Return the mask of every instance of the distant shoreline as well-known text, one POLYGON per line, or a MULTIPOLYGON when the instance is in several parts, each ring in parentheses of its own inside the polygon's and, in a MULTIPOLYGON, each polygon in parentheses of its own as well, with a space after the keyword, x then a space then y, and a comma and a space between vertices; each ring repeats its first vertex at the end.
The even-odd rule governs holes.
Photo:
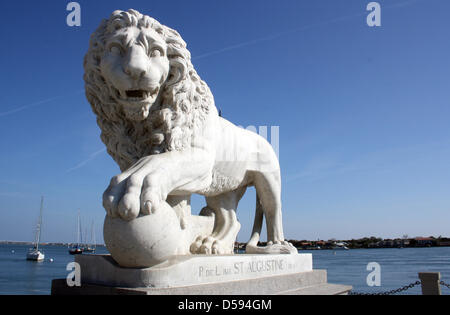
MULTIPOLYGON (((374 237, 367 237, 359 239, 345 240, 340 240, 332 239, 327 241, 321 240, 314 241, 306 240, 287 240, 299 250, 339 250, 362 249, 393 248, 416 248, 439 247, 450 247, 450 238, 440 236, 436 238, 432 236, 428 237, 420 237, 410 238, 405 235, 403 238, 391 239, 385 239, 374 237)), ((246 243, 236 243, 235 247, 240 250, 245 249, 246 243)), ((265 246, 266 242, 260 242, 260 246, 265 246)))
MULTIPOLYGON (((436 238, 432 236, 428 237, 423 237, 391 239, 384 239, 375 237, 347 240, 336 240, 334 239, 326 241, 322 240, 315 241, 303 240, 287 240, 299 250, 339 250, 362 249, 393 248, 416 248, 439 247, 450 247, 450 238, 440 236, 436 238)), ((12 241, 0 241, 0 245, 21 245, 32 246, 34 242, 12 241)), ((41 243, 40 246, 62 246, 69 247, 77 244, 75 243, 48 242, 46 243, 41 243)), ((236 242, 235 245, 236 250, 244 250, 247 243, 236 242)), ((106 244, 89 244, 89 245, 101 247, 106 247, 106 244)), ((259 242, 260 246, 265 246, 266 242, 259 242)))
MULTIPOLYGON (((0 241, 0 245, 24 245, 31 246, 35 244, 33 242, 13 241, 0 241)), ((77 243, 65 243, 53 242, 50 242, 46 243, 40 243, 40 246, 63 246, 67 247, 68 246, 74 245, 77 243)), ((90 245, 100 247, 105 247, 105 244, 88 244, 90 245)))

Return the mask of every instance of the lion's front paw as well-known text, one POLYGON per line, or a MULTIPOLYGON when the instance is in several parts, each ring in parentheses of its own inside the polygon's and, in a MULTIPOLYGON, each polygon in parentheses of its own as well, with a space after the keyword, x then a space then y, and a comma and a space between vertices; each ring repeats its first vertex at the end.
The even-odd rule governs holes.
POLYGON ((110 185, 103 195, 103 204, 109 216, 114 217, 120 216, 124 220, 129 221, 133 220, 140 215, 150 215, 156 212, 163 201, 167 200, 167 193, 164 192, 164 181, 158 172, 144 173, 140 169, 129 176, 120 175, 113 178, 110 185))

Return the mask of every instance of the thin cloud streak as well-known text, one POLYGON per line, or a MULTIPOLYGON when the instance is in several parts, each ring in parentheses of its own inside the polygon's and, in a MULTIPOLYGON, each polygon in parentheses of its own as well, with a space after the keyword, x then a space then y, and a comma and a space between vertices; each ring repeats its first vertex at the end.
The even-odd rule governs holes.
MULTIPOLYGON (((68 96, 66 95, 64 96, 58 96, 43 100, 33 103, 25 105, 21 107, 15 109, 0 113, 0 117, 3 117, 11 115, 31 108, 34 107, 44 104, 49 103, 58 99, 65 98, 68 96)), ((84 92, 84 90, 80 90, 73 94, 70 95, 78 95, 84 92)))
POLYGON ((87 164, 101 154, 106 152, 106 148, 104 148, 100 150, 93 153, 85 160, 79 163, 75 166, 69 169, 65 172, 65 174, 69 173, 81 168, 87 164))
POLYGON ((286 182, 289 183, 298 181, 307 182, 311 182, 323 180, 333 176, 339 176, 356 173, 376 171, 381 172, 389 172, 397 170, 400 165, 404 168, 416 168, 421 165, 426 165, 423 161, 430 156, 425 152, 442 152, 443 155, 450 151, 450 142, 446 141, 445 142, 437 141, 432 143, 421 143, 403 147, 393 148, 372 152, 362 156, 357 156, 352 160, 343 162, 332 156, 328 159, 321 156, 317 158, 313 158, 301 171, 286 176, 286 182))
MULTIPOLYGON (((286 35, 318 27, 336 23, 342 21, 357 17, 366 16, 370 13, 367 11, 363 11, 365 12, 361 13, 339 17, 326 21, 315 23, 308 25, 281 32, 268 36, 233 45, 217 50, 206 53, 196 56, 192 58, 193 61, 198 60, 219 54, 225 52, 248 46, 256 44, 262 42, 273 40, 286 35)), ((388 9, 404 7, 423 0, 412 0, 403 2, 384 7, 382 9, 388 9)))

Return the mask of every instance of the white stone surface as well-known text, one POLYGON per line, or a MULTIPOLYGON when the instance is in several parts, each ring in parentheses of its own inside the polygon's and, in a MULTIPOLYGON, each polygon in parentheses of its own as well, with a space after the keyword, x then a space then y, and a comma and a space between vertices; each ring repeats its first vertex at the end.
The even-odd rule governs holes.
MULTIPOLYGON (((107 224, 104 231, 107 244, 116 259, 128 266, 152 265, 166 256, 189 252, 193 254, 231 254, 240 226, 236 214, 238 203, 248 187, 254 186, 258 195, 253 233, 247 247, 248 253, 297 253, 296 249, 285 241, 282 223, 280 166, 274 150, 266 140, 255 133, 239 128, 218 115, 213 96, 207 84, 201 80, 194 68, 186 44, 177 32, 134 10, 114 12, 109 19, 103 21, 91 38, 90 47, 85 58, 85 72, 86 94, 102 131, 101 137, 111 155, 121 168, 122 173, 113 178, 103 197, 103 204, 109 217, 118 218, 131 224, 107 224), (207 205, 200 215, 213 218, 209 220, 196 220, 191 217, 190 198, 193 193, 206 196, 207 205), (268 246, 257 248, 264 216, 267 224, 268 246), (132 235, 133 246, 123 235, 132 235), (144 221, 150 226, 146 232, 144 221), (211 220, 215 220, 211 231, 211 220), (144 215, 152 218, 141 219, 144 215)), ((258 110, 257 104, 248 104, 258 110)))
POLYGON ((65 279, 52 280, 52 295, 176 295, 180 296, 227 295, 237 296, 254 295, 264 296, 277 295, 345 295, 352 290, 352 286, 331 284, 327 283, 327 274, 326 270, 312 270, 314 271, 276 276, 264 277, 255 279, 234 281, 212 284, 208 284, 168 288, 135 288, 115 287, 93 284, 88 284, 84 283, 81 287, 68 287, 65 279))
POLYGON ((82 280, 82 284, 95 284, 120 287, 140 288, 144 287, 153 288, 170 288, 210 284, 219 284, 224 282, 266 278, 276 276, 294 274, 313 271, 312 254, 301 254, 297 255, 244 255, 210 256, 199 255, 189 256, 179 256, 173 257, 162 263, 150 268, 123 268, 119 266, 108 256, 94 255, 76 256, 76 262, 80 264, 82 280))
POLYGON ((214 218, 210 217, 188 216, 186 224, 195 228, 182 229, 175 213, 167 203, 164 203, 159 211, 151 216, 140 216, 134 220, 130 221, 126 221, 119 218, 114 218, 106 216, 104 224, 104 239, 108 249, 118 264, 123 267, 147 267, 155 265, 164 261, 170 256, 175 255, 190 255, 189 247, 197 235, 208 235, 212 233, 214 225, 214 218))

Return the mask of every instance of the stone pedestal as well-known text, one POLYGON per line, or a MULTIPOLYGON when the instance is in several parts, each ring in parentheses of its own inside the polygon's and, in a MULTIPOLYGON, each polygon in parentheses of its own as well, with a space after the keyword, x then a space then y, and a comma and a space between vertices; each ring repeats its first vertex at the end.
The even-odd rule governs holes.
POLYGON ((352 290, 350 286, 328 284, 326 270, 312 270, 312 254, 300 254, 298 255, 241 255, 219 256, 176 256, 154 267, 141 269, 135 268, 121 268, 109 255, 80 255, 75 258, 81 269, 81 287, 68 287, 65 280, 54 280, 52 284, 52 295, 126 294, 151 295, 261 295, 284 294, 345 294, 352 290))

